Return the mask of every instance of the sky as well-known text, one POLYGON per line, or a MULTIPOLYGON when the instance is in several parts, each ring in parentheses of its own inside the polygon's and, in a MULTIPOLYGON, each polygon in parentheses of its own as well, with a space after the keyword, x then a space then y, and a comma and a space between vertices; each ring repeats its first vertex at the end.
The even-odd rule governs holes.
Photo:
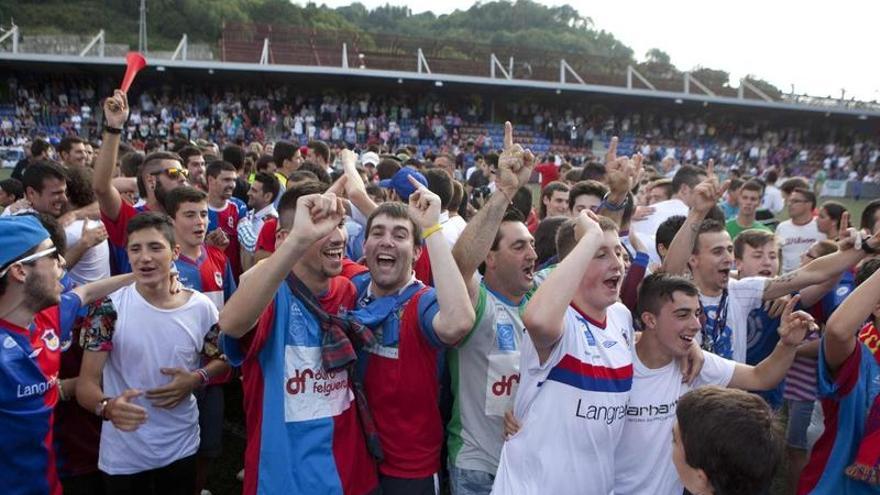
MULTIPOLYGON (((682 70, 689 70, 698 66, 724 70, 731 74, 731 85, 736 88, 741 77, 751 74, 772 83, 785 93, 790 92, 793 84, 795 93, 839 98, 844 88, 847 99, 854 97, 863 101, 880 100, 880 62, 873 53, 878 38, 874 34, 880 14, 880 2, 865 0, 806 1, 778 0, 737 0, 717 1, 669 0, 661 1, 639 0, 589 1, 537 0, 541 4, 553 6, 567 3, 592 20, 596 29, 608 31, 632 49, 640 62, 650 48, 658 48, 670 55, 672 63, 682 70)), ((469 8, 474 2, 470 0, 440 0, 432 2, 409 0, 359 0, 369 8, 385 4, 409 6, 415 14, 430 10, 439 15, 469 8)), ((351 4, 349 0, 315 0, 333 7, 351 4)))

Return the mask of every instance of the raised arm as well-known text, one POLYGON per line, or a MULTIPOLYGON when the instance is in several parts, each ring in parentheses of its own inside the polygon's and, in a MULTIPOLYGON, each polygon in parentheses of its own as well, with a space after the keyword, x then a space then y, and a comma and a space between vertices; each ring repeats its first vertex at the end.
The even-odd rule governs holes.
POLYGON ((631 158, 626 156, 618 157, 617 152, 618 139, 615 135, 611 140, 605 163, 605 181, 609 187, 608 197, 604 198, 599 208, 599 214, 615 221, 623 230, 628 226, 624 224, 623 214, 626 207, 626 203, 629 199, 629 193, 638 181, 642 171, 643 157, 639 152, 631 158))
MULTIPOLYGON (((93 179, 93 188, 97 197, 101 212, 111 219, 117 219, 122 203, 122 199, 120 194, 113 185, 113 172, 116 164, 119 144, 121 139, 121 133, 110 133, 105 128, 102 145, 95 161, 93 179)), ((115 90, 114 95, 105 100, 103 108, 105 118, 107 122, 107 128, 121 130, 128 118, 129 110, 126 94, 119 90, 115 90)))
POLYGON ((797 295, 789 300, 785 307, 782 317, 782 321, 779 330, 780 339, 774 350, 770 355, 755 366, 737 364, 729 386, 745 390, 769 390, 777 386, 784 378, 796 356, 800 345, 810 331, 818 330, 818 326, 810 315, 803 311, 792 311, 800 299, 797 295))
POLYGON ((508 206, 519 187, 527 183, 534 166, 534 156, 528 151, 513 143, 511 122, 505 122, 504 150, 499 158, 498 173, 496 183, 498 187, 486 203, 468 223, 452 250, 453 257, 466 284, 471 301, 475 305, 479 287, 474 276, 479 266, 485 259, 491 248, 508 206))
POLYGON ((541 362, 545 361, 550 354, 554 345, 559 341, 562 335, 564 315, 578 288, 589 264, 602 242, 603 234, 594 213, 585 211, 580 214, 575 230, 575 235, 578 241, 574 248, 551 273, 545 282, 541 284, 527 305, 523 315, 523 322, 539 355, 541 362))
POLYGON ((877 270, 853 291, 834 312, 828 320, 825 327, 825 335, 823 341, 825 362, 831 372, 836 373, 853 351, 857 343, 857 333, 868 319, 874 314, 880 301, 880 270, 877 270))
POLYGON ((424 231, 431 230, 424 239, 424 246, 430 254, 430 261, 439 309, 432 321, 433 328, 438 337, 444 344, 453 345, 465 337, 472 327, 475 319, 475 313, 468 297, 467 289, 460 273, 456 268, 449 245, 439 229, 440 198, 410 176, 409 181, 418 189, 409 196, 409 215, 424 231))
POLYGON ((339 156, 343 166, 345 180, 343 182, 345 193, 349 201, 365 216, 369 216, 377 207, 366 191, 366 187, 362 179, 355 166, 356 157, 354 152, 347 149, 341 151, 339 156))
MULTIPOLYGON (((846 249, 819 258, 792 272, 772 279, 768 279, 766 283, 763 296, 764 300, 774 299, 816 284, 820 284, 832 279, 836 280, 847 270, 854 266, 865 257, 865 251, 853 249, 846 249)), ((871 239, 872 244, 877 241, 871 239)))
POLYGON ((249 332, 254 326, 263 310, 272 300, 277 290, 294 265, 311 245, 325 236, 338 226, 344 217, 344 207, 341 199, 330 193, 304 196, 298 199, 293 228, 284 241, 278 247, 274 254, 252 268, 248 277, 241 280, 241 284, 220 312, 218 324, 223 333, 238 338, 249 332))
POLYGON ((695 187, 693 195, 694 203, 688 214, 684 223, 678 231, 670 244, 666 256, 663 261, 662 268, 665 272, 676 275, 685 275, 688 270, 687 261, 692 253, 698 237, 700 226, 708 213, 717 203, 717 199, 723 192, 718 186, 714 178, 710 178, 695 187))

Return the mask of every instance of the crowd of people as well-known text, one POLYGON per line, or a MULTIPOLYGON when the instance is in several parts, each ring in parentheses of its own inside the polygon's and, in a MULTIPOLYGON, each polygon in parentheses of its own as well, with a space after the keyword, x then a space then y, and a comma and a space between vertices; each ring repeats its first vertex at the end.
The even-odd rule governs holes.
MULTIPOLYGON (((800 153, 750 154, 731 163, 723 155, 667 154, 636 146, 629 155, 614 136, 604 157, 570 161, 532 152, 507 122, 499 140, 421 147, 421 140, 455 135, 481 114, 375 99, 298 101, 280 114, 268 99, 193 98, 187 111, 171 100, 142 96, 136 107, 118 90, 102 99, 87 89, 57 105, 91 115, 53 144, 38 137, 27 143, 28 156, 0 186, 0 376, 6 385, 0 395, 2 492, 12 494, 205 494, 211 488, 212 466, 224 452, 224 389, 241 384, 246 436, 241 493, 317 494, 682 494, 760 494, 776 487, 790 494, 880 494, 880 291, 880 199, 867 204, 857 226, 842 203, 818 200, 813 181, 796 174, 800 153), (445 128, 411 142, 380 137, 397 118, 445 128), (355 121, 353 140, 322 132, 338 116, 337 122, 355 121), (254 124, 284 114, 278 135, 254 124), (231 127, 203 115, 206 108, 231 116, 231 127), (308 115, 323 125, 317 134, 309 132, 308 115)), ((630 120, 604 130, 649 134, 652 124, 686 134, 725 134, 711 125, 661 120, 654 124, 630 120)), ((529 108, 528 135, 549 131, 550 121, 529 108)), ((11 127, 5 135, 23 135, 35 127, 11 127)), ((868 145, 846 151, 867 157, 868 145)), ((62 128, 71 114, 58 111, 62 128)))
MULTIPOLYGON (((756 176, 769 168, 788 167, 790 175, 836 179, 879 181, 877 161, 880 156, 880 143, 873 134, 840 131, 826 124, 781 124, 760 116, 733 119, 725 112, 674 112, 661 108, 614 110, 601 103, 541 102, 516 99, 495 103, 484 95, 404 91, 382 93, 358 91, 328 92, 301 89, 288 84, 266 84, 259 91, 230 84, 225 86, 184 83, 153 86, 142 91, 133 103, 124 136, 138 149, 147 149, 180 136, 219 144, 287 140, 304 145, 310 140, 322 140, 334 148, 358 146, 416 146, 419 156, 444 152, 467 159, 466 151, 474 147, 484 153, 498 146, 503 129, 490 123, 500 115, 520 124, 519 130, 528 130, 531 150, 556 155, 560 161, 580 165, 593 159, 594 143, 606 143, 612 135, 621 137, 621 148, 629 154, 639 152, 657 162, 670 155, 679 161, 705 163, 711 157, 722 167, 738 167, 756 176)), ((2 93, 10 96, 7 105, 0 105, 0 143, 22 145, 27 138, 43 137, 52 142, 73 132, 88 141, 99 141, 102 116, 99 98, 110 81, 92 78, 54 79, 20 74, 9 78, 2 93)))

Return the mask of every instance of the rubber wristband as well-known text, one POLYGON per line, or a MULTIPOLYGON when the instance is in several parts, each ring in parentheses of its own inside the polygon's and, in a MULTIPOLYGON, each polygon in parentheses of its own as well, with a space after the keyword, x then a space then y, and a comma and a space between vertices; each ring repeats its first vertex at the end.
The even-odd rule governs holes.
POLYGON ((122 128, 115 128, 107 126, 104 127, 104 132, 106 132, 110 134, 121 135, 122 131, 122 128))
POLYGON ((433 226, 426 229, 422 231, 422 238, 423 242, 425 240, 432 235, 441 230, 442 230, 442 225, 438 223, 433 226))
POLYGON ((194 371, 200 375, 201 383, 200 381, 200 386, 205 386, 209 381, 209 376, 207 372, 204 368, 200 368, 194 371))

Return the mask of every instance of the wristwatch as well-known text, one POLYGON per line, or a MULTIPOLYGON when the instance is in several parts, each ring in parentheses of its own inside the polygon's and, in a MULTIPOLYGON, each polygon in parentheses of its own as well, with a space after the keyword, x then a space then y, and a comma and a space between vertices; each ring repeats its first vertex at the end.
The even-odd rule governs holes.
POLYGON ((105 397, 104 396, 98 404, 95 409, 95 414, 101 418, 106 421, 110 419, 105 415, 106 408, 109 403, 113 398, 105 397))

